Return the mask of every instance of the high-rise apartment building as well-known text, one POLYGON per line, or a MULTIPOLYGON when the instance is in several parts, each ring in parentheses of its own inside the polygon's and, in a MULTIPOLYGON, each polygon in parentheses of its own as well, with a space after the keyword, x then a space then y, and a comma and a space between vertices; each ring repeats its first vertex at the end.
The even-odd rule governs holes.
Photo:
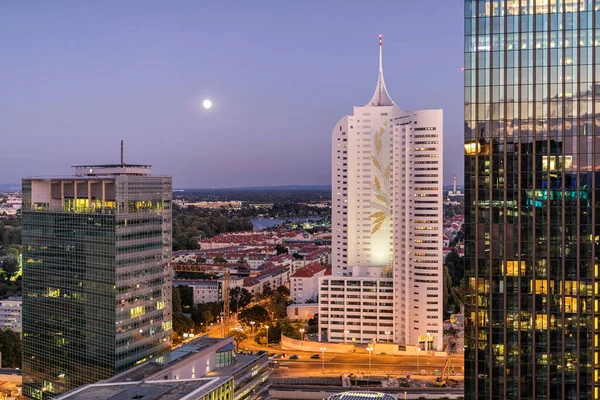
POLYGON ((399 108, 392 100, 385 87, 382 66, 382 49, 380 36, 379 75, 375 93, 367 105, 354 108, 353 116, 345 116, 337 123, 332 133, 332 276, 320 277, 319 300, 319 332, 321 339, 332 341, 354 340, 365 342, 393 337, 393 341, 437 349, 442 349, 443 279, 442 241, 443 230, 442 179, 443 161, 442 156, 443 114, 441 110, 406 111, 399 108))
POLYGON ((150 166, 119 164, 74 167, 75 176, 35 177, 23 179, 22 237, 23 251, 23 350, 24 395, 35 399, 49 398, 82 385, 106 379, 171 348, 171 271, 168 266, 171 256, 171 176, 150 176, 150 166))
POLYGON ((465 398, 472 399, 598 399, 600 378, 600 208, 600 182, 598 173, 600 162, 599 96, 600 68, 600 0, 467 0, 465 6, 465 272, 468 285, 465 321, 465 398))

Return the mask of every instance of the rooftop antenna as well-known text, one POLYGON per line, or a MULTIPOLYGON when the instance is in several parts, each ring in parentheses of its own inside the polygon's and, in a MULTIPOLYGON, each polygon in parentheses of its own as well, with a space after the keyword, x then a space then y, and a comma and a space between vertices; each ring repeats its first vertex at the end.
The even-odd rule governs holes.
POLYGON ((120 156, 121 163, 122 168, 124 165, 124 151, 123 146, 123 142, 122 138, 120 143, 121 147, 121 158, 120 156))

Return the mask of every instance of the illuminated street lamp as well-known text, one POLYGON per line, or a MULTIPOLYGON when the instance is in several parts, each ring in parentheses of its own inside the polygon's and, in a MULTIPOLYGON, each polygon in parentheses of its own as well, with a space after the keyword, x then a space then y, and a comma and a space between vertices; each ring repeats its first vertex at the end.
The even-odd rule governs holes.
POLYGON ((322 354, 321 359, 322 357, 322 374, 324 374, 324 363, 325 359, 324 357, 324 353, 326 349, 325 347, 321 347, 320 349, 322 354))
POLYGON ((267 349, 269 347, 268 338, 269 330, 270 326, 269 325, 265 325, 266 331, 266 345, 267 349))
POLYGON ((344 342, 346 345, 347 341, 347 334, 350 333, 349 330, 344 330, 344 342))
POLYGON ((419 356, 421 349, 420 347, 417 347, 416 351, 417 353, 417 374, 419 374, 419 356))
POLYGON ((369 347, 366 348, 367 352, 368 350, 369 358, 369 374, 371 371, 371 353, 374 349, 374 348, 369 346, 369 347))
POLYGON ((250 322, 251 328, 251 333, 253 333, 253 327, 255 323, 256 322, 252 321, 250 322))
POLYGON ((389 343, 389 336, 391 332, 389 331, 385 331, 386 337, 386 343, 389 343))
POLYGON ((305 329, 301 328, 300 330, 299 328, 299 331, 301 335, 301 340, 304 341, 304 335, 305 329))

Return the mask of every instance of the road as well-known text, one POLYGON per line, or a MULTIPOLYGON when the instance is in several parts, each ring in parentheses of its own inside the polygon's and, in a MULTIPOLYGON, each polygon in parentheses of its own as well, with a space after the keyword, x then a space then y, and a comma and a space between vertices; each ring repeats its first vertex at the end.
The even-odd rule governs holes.
MULTIPOLYGON (((352 354, 326 355, 324 359, 309 359, 310 355, 301 354, 299 360, 275 359, 282 373, 299 374, 313 374, 321 371, 324 366, 325 374, 353 373, 369 373, 369 356, 365 354, 352 354)), ((417 357, 412 356, 371 355, 370 372, 387 375, 396 375, 417 374, 418 370, 425 375, 433 375, 436 369, 441 374, 445 361, 445 357, 419 357, 417 370, 417 357)), ((462 372, 463 358, 451 359, 451 372, 462 372)), ((285 355, 298 354, 298 352, 290 351, 285 355)))

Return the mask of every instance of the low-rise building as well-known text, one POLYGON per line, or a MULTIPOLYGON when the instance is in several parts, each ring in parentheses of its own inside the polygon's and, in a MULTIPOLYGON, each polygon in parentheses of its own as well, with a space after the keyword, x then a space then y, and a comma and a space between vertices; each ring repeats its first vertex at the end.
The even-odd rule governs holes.
POLYGON ((21 334, 22 330, 22 301, 21 297, 10 297, 7 299, 0 301, 0 329, 10 329, 21 334))
POLYGON ((244 278, 244 282, 243 287, 249 291, 253 295, 262 294, 266 286, 269 286, 273 290, 280 286, 289 284, 289 271, 288 267, 280 266, 275 266, 262 271, 254 277, 250 277, 244 278))
POLYGON ((287 306, 286 311, 287 315, 290 320, 305 321, 314 318, 315 315, 318 314, 319 306, 320 305, 312 303, 313 304, 291 304, 287 306))
MULTIPOLYGON (((270 374, 268 355, 265 351, 254 354, 235 354, 234 349, 233 337, 222 338, 212 338, 205 335, 189 342, 182 346, 131 369, 106 381, 105 383, 147 381, 167 381, 186 382, 200 378, 209 379, 219 379, 228 382, 233 378, 233 397, 214 397, 218 399, 247 400, 267 399, 269 385, 268 381, 270 374)), ((195 399, 205 399, 202 397, 188 397, 195 399)))
MULTIPOLYGON (((173 280, 173 285, 176 286, 182 285, 189 286, 193 289, 193 300, 194 304, 200 304, 223 301, 222 297, 223 289, 223 279, 217 280, 173 280)), ((239 277, 232 277, 230 279, 230 290, 243 285, 243 278, 239 277)))
POLYGON ((147 380, 107 383, 101 383, 86 385, 57 398, 57 400, 105 400, 109 399, 128 400, 136 399, 151 400, 179 400, 188 399, 201 400, 224 399, 233 399, 233 378, 216 378, 204 378, 181 380, 170 379, 154 380, 147 380))
POLYGON ((295 271, 290 277, 290 294, 291 300, 295 303, 305 303, 309 301, 316 302, 318 295, 318 278, 327 274, 326 273, 327 267, 317 262, 313 262, 295 271))

